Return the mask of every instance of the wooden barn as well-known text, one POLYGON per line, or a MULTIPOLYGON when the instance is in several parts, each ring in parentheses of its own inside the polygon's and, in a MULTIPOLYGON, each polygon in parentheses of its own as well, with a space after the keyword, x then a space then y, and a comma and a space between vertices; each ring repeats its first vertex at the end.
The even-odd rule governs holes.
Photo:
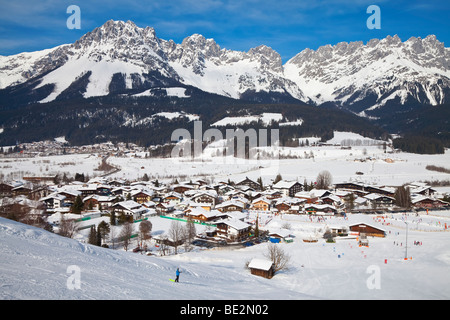
POLYGON ((385 237, 387 232, 383 229, 364 223, 358 223, 349 226, 350 231, 355 232, 359 232, 360 234, 364 233, 368 236, 385 237))
POLYGON ((449 203, 443 201, 438 199, 434 199, 428 196, 416 195, 416 196, 412 198, 411 202, 414 207, 423 208, 440 208, 445 206, 449 206, 449 203))
POLYGON ((251 274, 259 276, 270 279, 274 276, 275 273, 274 268, 272 261, 253 258, 247 267, 251 270, 251 274))

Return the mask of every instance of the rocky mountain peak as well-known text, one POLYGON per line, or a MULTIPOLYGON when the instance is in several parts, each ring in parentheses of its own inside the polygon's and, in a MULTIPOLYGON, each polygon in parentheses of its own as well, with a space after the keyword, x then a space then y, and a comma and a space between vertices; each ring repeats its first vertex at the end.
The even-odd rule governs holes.
POLYGON ((87 33, 74 43, 74 47, 77 49, 94 45, 98 47, 101 45, 120 45, 116 49, 120 49, 127 45, 135 45, 144 44, 145 42, 158 40, 157 39, 155 31, 152 27, 141 28, 137 26, 131 21, 124 22, 120 21, 109 20, 106 23, 90 32, 87 33))
POLYGON ((388 36, 380 41, 380 44, 385 44, 388 46, 392 47, 396 46, 400 46, 402 43, 402 42, 398 35, 390 36, 389 34, 388 36))
POLYGON ((194 34, 188 37, 187 37, 182 41, 181 46, 184 52, 188 51, 192 53, 202 53, 206 58, 215 57, 219 56, 221 49, 220 47, 213 38, 207 39, 203 36, 199 34, 194 34))
POLYGON ((280 54, 271 48, 265 45, 261 45, 255 48, 251 48, 248 52, 248 56, 249 54, 252 59, 259 61, 262 69, 267 69, 271 70, 275 72, 282 72, 283 67, 282 66, 282 60, 280 54))

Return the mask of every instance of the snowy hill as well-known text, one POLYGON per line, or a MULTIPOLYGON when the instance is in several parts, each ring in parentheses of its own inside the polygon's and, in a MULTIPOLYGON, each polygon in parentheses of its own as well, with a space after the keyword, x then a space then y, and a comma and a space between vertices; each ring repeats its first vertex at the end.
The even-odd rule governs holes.
MULTIPOLYGON (((168 299, 174 300, 181 299, 264 299, 267 291, 289 294, 289 290, 277 289, 272 287, 270 282, 261 278, 250 277, 244 269, 244 262, 236 261, 236 265, 230 264, 231 259, 219 259, 211 260, 199 258, 197 263, 175 259, 165 259, 146 256, 129 252, 112 250, 81 243, 75 240, 61 237, 43 230, 2 218, 0 218, 0 275, 1 279, 0 300, 15 299, 168 299), (74 274, 70 266, 77 266, 80 271, 80 289, 70 289, 71 280, 70 276, 74 274), (168 280, 174 278, 177 267, 182 268, 181 285, 177 286, 168 280), (256 291, 248 290, 256 287, 260 289, 256 291)), ((290 293, 300 298, 308 298, 307 294, 290 293)))
MULTIPOLYGON (((207 250, 196 251, 163 257, 142 255, 135 253, 96 247, 50 233, 43 230, 0 218, 0 299, 90 299, 219 300, 253 300, 276 299, 286 300, 327 299, 448 299, 450 295, 450 279, 448 275, 450 256, 448 234, 436 222, 449 223, 449 212, 443 212, 438 215, 421 215, 421 220, 414 216, 390 215, 381 218, 367 215, 350 215, 347 220, 340 218, 327 218, 323 223, 305 216, 287 215, 282 219, 278 217, 270 217, 266 226, 272 230, 279 230, 288 222, 295 242, 277 244, 291 256, 290 269, 276 274, 271 280, 252 275, 243 266, 253 258, 262 258, 267 249, 267 243, 241 249, 207 250), (338 240, 333 244, 326 244, 322 238, 316 243, 305 243, 300 239, 321 233, 326 226, 343 226, 363 222, 386 230, 387 238, 369 238, 370 247, 360 248, 354 238, 338 240), (412 259, 404 260, 405 250, 405 226, 403 218, 410 222, 408 246, 408 254, 412 259), (179 285, 170 281, 178 267, 182 270, 179 285), (74 282, 75 271, 79 270, 80 280, 79 290, 74 282), (421 241, 424 245, 414 246, 414 241, 421 241)), ((151 219, 166 220, 156 217, 151 219)))

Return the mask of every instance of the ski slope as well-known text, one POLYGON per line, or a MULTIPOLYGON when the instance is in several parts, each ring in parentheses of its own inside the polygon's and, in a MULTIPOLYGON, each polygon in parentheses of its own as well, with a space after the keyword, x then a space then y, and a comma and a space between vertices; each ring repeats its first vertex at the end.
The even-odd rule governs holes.
MULTIPOLYGON (((0 299, 134 299, 183 300, 234 300, 349 299, 379 300, 390 299, 450 299, 450 278, 448 274, 450 263, 450 239, 448 231, 433 227, 413 228, 413 216, 406 217, 411 223, 408 236, 408 256, 413 258, 405 261, 405 226, 400 216, 384 217, 391 224, 382 226, 382 220, 368 215, 351 215, 347 218, 328 218, 325 222, 310 221, 306 216, 286 216, 273 218, 267 227, 276 229, 286 223, 290 224, 294 242, 277 244, 291 256, 290 269, 277 273, 271 280, 252 275, 243 266, 253 258, 264 258, 268 242, 246 248, 196 250, 163 257, 143 255, 129 251, 106 249, 86 244, 12 221, 0 218, 0 299), (304 243, 301 238, 324 230, 325 226, 346 225, 360 222, 365 222, 385 229, 388 234, 386 238, 369 238, 370 247, 359 247, 354 239, 339 239, 333 244, 326 244, 322 238, 316 243, 304 243), (73 289, 73 274, 69 266, 76 266, 80 272, 80 287, 73 289), (182 270, 179 283, 171 282, 178 267, 182 270), (422 246, 415 246, 413 241, 422 241, 422 246)), ((422 223, 432 225, 433 221, 450 222, 450 212, 445 212, 438 216, 422 216, 422 223)), ((167 220, 157 217, 151 219, 167 220)))
POLYGON ((252 277, 243 269, 243 264, 234 265, 231 260, 215 259, 195 261, 191 262, 147 256, 121 250, 106 249, 81 243, 76 240, 61 237, 43 230, 0 218, 0 299, 140 299, 224 299, 228 298, 239 299, 263 299, 268 291, 307 299, 308 295, 273 288, 269 280, 252 277), (69 266, 77 266, 80 271, 80 289, 73 288, 72 277, 69 266), (182 272, 179 285, 168 281, 174 277, 176 268, 181 265, 182 272), (262 290, 249 290, 256 287, 262 290))

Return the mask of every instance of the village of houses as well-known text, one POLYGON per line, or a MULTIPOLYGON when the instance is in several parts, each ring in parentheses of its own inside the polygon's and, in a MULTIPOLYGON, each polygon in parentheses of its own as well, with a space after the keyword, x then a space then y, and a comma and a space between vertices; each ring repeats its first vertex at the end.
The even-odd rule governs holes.
MULTIPOLYGON (((155 181, 140 181, 128 182, 117 179, 94 178, 86 182, 73 181, 66 184, 55 185, 52 177, 25 177, 21 181, 0 183, 0 193, 2 197, 25 197, 37 201, 57 231, 61 217, 75 217, 80 224, 80 230, 89 228, 97 217, 109 222, 112 211, 116 217, 123 216, 134 222, 157 218, 183 222, 192 221, 203 228, 196 229, 197 234, 193 243, 202 247, 233 246, 249 246, 261 241, 280 242, 293 242, 295 237, 288 228, 277 228, 273 230, 265 226, 276 216, 296 215, 307 217, 312 221, 320 221, 332 217, 345 217, 350 213, 377 214, 397 212, 406 212, 405 208, 396 207, 395 187, 367 185, 355 182, 334 184, 327 189, 316 189, 295 181, 286 181, 282 179, 261 189, 261 184, 248 178, 234 182, 227 180, 212 185, 201 179, 165 184, 155 181), (78 197, 84 203, 81 212, 75 216, 72 212, 78 197)), ((436 197, 436 190, 423 183, 412 183, 408 185, 411 196, 411 207, 408 212, 450 209, 450 204, 436 197)), ((344 223, 329 230, 333 236, 346 236, 350 233, 359 233, 364 226, 364 232, 372 236, 385 237, 385 231, 381 228, 366 224, 362 226, 358 224, 350 225, 344 223)), ((150 254, 158 254, 157 248, 162 244, 176 246, 167 232, 151 235, 150 245, 145 244, 145 249, 150 254)), ((324 234, 316 234, 316 236, 294 241, 318 241, 324 234)), ((142 251, 142 243, 136 242, 133 251, 142 251)))

